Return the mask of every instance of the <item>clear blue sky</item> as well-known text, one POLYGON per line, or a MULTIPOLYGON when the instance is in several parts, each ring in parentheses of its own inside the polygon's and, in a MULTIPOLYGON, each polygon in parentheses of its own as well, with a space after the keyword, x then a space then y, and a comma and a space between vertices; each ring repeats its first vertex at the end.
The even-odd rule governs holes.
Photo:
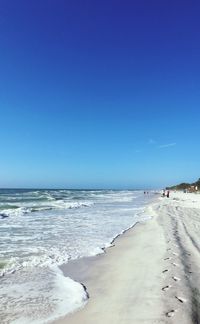
POLYGON ((192 181, 200 177, 200 32, 200 3, 196 1, 135 1, 53 0, 32 1, 1 0, 0 5, 0 187, 23 187, 110 188, 158 187, 182 181, 192 181))

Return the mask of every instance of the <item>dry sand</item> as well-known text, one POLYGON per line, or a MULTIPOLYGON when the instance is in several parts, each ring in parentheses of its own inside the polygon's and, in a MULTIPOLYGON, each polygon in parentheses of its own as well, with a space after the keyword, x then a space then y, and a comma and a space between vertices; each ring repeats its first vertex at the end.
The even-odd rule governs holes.
POLYGON ((107 249, 104 255, 72 263, 63 267, 64 274, 84 283, 90 296, 88 303, 84 308, 56 322, 58 324, 128 324, 149 323, 153 324, 160 323, 180 323, 185 324, 200 323, 200 195, 194 194, 172 193, 169 199, 161 197, 147 208, 146 213, 153 216, 150 221, 138 224, 115 241, 114 247, 107 249))

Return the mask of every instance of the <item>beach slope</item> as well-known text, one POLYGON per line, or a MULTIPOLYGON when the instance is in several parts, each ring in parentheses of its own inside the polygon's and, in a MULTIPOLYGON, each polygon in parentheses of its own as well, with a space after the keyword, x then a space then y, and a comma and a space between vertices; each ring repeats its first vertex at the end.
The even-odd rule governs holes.
POLYGON ((65 274, 84 283, 90 296, 88 303, 83 309, 56 322, 60 324, 88 324, 92 323, 99 324, 153 323, 178 323, 179 321, 183 324, 200 323, 200 288, 200 241, 199 237, 200 223, 200 195, 176 193, 169 198, 162 198, 147 207, 146 213, 152 216, 151 220, 138 224, 116 240, 113 247, 106 250, 105 254, 96 258, 92 261, 82 261, 78 267, 74 264, 76 271, 69 273, 69 268, 63 268, 65 274))

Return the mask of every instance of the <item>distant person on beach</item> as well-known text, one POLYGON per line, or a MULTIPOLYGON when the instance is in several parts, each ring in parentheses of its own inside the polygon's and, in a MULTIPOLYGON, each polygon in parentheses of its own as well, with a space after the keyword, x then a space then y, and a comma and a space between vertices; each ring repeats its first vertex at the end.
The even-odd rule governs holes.
POLYGON ((163 188, 162 196, 165 197, 165 190, 163 188))
POLYGON ((169 198, 169 189, 167 192, 167 196, 166 194, 167 198, 169 198))

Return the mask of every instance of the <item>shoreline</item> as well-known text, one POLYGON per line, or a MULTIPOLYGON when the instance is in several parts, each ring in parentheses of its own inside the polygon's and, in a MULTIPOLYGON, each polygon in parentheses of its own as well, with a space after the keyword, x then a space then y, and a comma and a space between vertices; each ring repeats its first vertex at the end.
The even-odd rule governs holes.
MULTIPOLYGON (((84 283, 80 282, 86 277, 89 277, 89 273, 91 273, 92 269, 93 263, 95 263, 106 254, 107 254, 108 250, 115 247, 115 242, 121 238, 121 236, 125 235, 125 233, 129 231, 134 229, 139 224, 150 220, 149 218, 148 220, 141 222, 137 221, 137 222, 127 229, 126 229, 121 233, 116 235, 111 241, 109 246, 101 248, 103 252, 93 256, 87 256, 72 260, 59 266, 65 277, 69 277, 73 280, 78 282, 78 283, 82 284, 87 293, 87 288, 84 283), (85 276, 82 275, 84 269, 85 270, 87 271, 87 275, 85 276)), ((69 314, 65 315, 68 316, 69 314)))
MULTIPOLYGON (((137 221, 129 227, 121 231, 121 232, 111 239, 108 246, 102 247, 101 246, 102 253, 99 253, 95 255, 82 257, 70 261, 61 265, 59 265, 59 268, 63 273, 65 277, 69 277, 73 280, 76 281, 82 285, 88 295, 89 295, 87 288, 83 282, 82 281, 91 274, 92 270, 93 263, 98 262, 98 259, 102 257, 106 254, 107 254, 107 251, 115 246, 116 241, 120 240, 120 238, 128 232, 132 230, 138 225, 151 220, 152 216, 148 216, 145 218, 137 221), (82 276, 83 270, 86 271, 86 276, 82 276)), ((153 196, 148 197, 149 201, 145 206, 144 204, 144 209, 141 213, 141 214, 145 214, 146 209, 153 203, 158 199, 157 195, 153 196)), ((64 316, 68 316, 72 313, 69 313, 64 316)), ((79 309, 78 308, 75 312, 79 311, 79 309)), ((56 324, 58 320, 55 320, 56 324)))
MULTIPOLYGON (((113 243, 116 239, 136 223, 139 219, 143 220, 148 217, 144 214, 145 207, 151 200, 149 195, 148 200, 143 194, 143 192, 134 192, 120 191, 116 193, 110 192, 98 193, 98 196, 92 193, 86 198, 99 202, 91 209, 74 209, 67 214, 64 210, 59 216, 55 213, 46 215, 54 217, 38 217, 39 223, 35 221, 35 214, 31 213, 27 219, 36 226, 35 234, 38 235, 36 230, 47 224, 53 229, 48 233, 48 228, 45 226, 45 233, 46 241, 40 243, 44 243, 45 247, 41 254, 41 258, 33 258, 34 266, 29 266, 28 260, 18 271, 12 270, 12 273, 5 273, 1 281, 2 296, 1 319, 3 322, 16 320, 16 321, 44 323, 50 323, 64 316, 81 308, 87 301, 87 294, 80 282, 86 282, 78 278, 76 283, 73 276, 65 276, 58 266, 67 261, 67 256, 70 255, 75 258, 79 255, 92 255, 104 253, 113 243), (47 256, 47 264, 39 263, 43 256, 47 256), (13 287, 17 286, 16 291, 20 294, 13 297, 13 287), (21 287, 25 287, 21 298, 21 287), (52 244, 50 244, 50 238, 53 238, 52 244), (60 239, 55 241, 56 236, 60 239)), ((54 194, 62 197, 60 205, 62 205, 65 193, 59 192, 54 194)), ((30 235, 30 245, 26 246, 28 250, 33 242, 34 244, 34 237, 30 235)), ((23 220, 23 214, 17 218, 17 225, 23 220)), ((9 217, 7 221, 12 224, 15 218, 9 217)), ((72 198, 71 192, 66 194, 72 198)), ((76 266, 79 266, 79 258, 76 266)), ((30 230, 32 226, 27 226, 30 230)), ((48 197, 49 193, 45 193, 48 197)), ((85 197, 85 193, 81 194, 85 197)), ((79 199, 78 195, 75 199, 79 199)), ((4 232, 6 236, 6 229, 4 232)))
POLYGON ((80 261, 76 260, 70 269, 69 263, 62 269, 64 273, 77 281, 82 282, 91 297, 85 307, 75 312, 53 322, 57 324, 76 324, 80 323, 87 324, 94 323, 98 324, 123 323, 148 323, 152 324, 159 323, 175 323, 180 322, 184 324, 200 323, 200 280, 199 276, 200 268, 200 242, 198 229, 200 229, 200 195, 174 193, 168 198, 159 198, 145 208, 153 217, 146 222, 138 223, 114 241, 114 245, 106 249, 106 253, 80 261))
MULTIPOLYGON (((61 266, 60 267, 64 275, 69 277, 83 285, 90 297, 87 304, 83 307, 72 313, 68 314, 62 318, 56 320, 52 323, 58 324, 71 323, 90 323, 90 321, 87 317, 86 322, 82 317, 81 313, 87 312, 88 305, 95 303, 96 295, 96 291, 98 295, 100 291, 99 297, 104 299, 104 289, 102 284, 99 288, 97 283, 100 275, 104 272, 105 273, 113 268, 113 260, 116 260, 117 255, 120 251, 125 252, 126 247, 124 245, 128 245, 132 244, 132 239, 134 239, 136 245, 138 245, 140 240, 139 239, 141 236, 141 232, 145 233, 146 228, 150 222, 154 223, 151 206, 159 199, 156 195, 146 206, 144 210, 144 213, 149 215, 149 219, 138 221, 129 228, 125 230, 121 233, 116 236, 111 242, 112 245, 104 249, 104 253, 94 256, 81 258, 76 260, 73 260, 68 263, 61 266), (108 264, 110 269, 107 269, 108 264)), ((110 323, 100 317, 99 323, 110 323)), ((140 254, 136 253, 136 258, 140 258, 140 254)), ((148 238, 144 245, 147 247, 148 243, 148 238)), ((90 320, 92 324, 94 318, 90 320)), ((98 319, 94 319, 98 324, 98 319)), ((129 248, 128 246, 127 252, 129 252, 129 248)), ((112 321, 111 317, 108 321, 112 321)), ((133 255, 132 260, 133 262, 134 257, 133 255)), ((129 272, 129 269, 126 270, 129 272)), ((135 251, 137 252, 137 248, 135 251)))

